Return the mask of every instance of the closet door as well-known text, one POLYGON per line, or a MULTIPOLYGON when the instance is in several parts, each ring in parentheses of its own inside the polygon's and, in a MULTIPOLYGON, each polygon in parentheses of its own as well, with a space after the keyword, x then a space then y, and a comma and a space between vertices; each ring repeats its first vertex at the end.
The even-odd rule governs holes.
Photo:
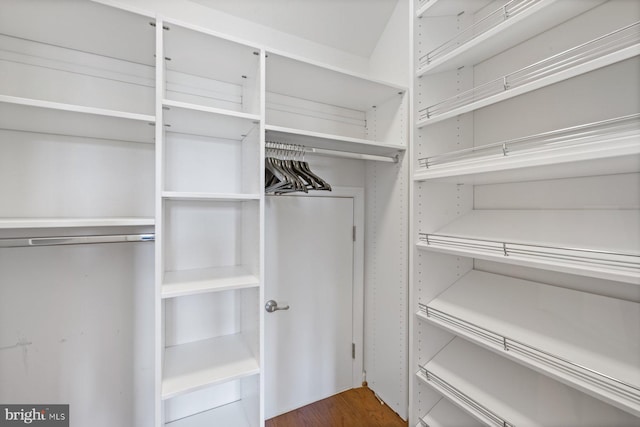
POLYGON ((354 380, 362 377, 355 370, 362 366, 362 353, 358 352, 359 364, 352 353, 353 335, 362 335, 354 326, 354 315, 362 311, 354 309, 354 242, 353 238, 354 216, 354 198, 316 197, 269 197, 266 202, 266 270, 265 297, 276 301, 279 307, 290 308, 265 314, 265 410, 267 419, 361 385, 354 380))
POLYGON ((413 187, 412 202, 413 218, 411 364, 416 373, 411 382, 411 425, 455 416, 449 406, 445 412, 439 402, 446 399, 480 422, 490 425, 637 425, 640 420, 640 198, 640 88, 638 80, 640 45, 640 8, 636 1, 458 1, 434 0, 415 3, 414 36, 415 73, 413 187))
POLYGON ((0 237, 0 403, 24 405, 27 411, 38 404, 68 404, 70 425, 115 426, 152 426, 153 400, 153 344, 149 332, 153 326, 153 274, 154 204, 154 55, 155 33, 149 17, 85 1, 2 1, 0 17, 0 237))

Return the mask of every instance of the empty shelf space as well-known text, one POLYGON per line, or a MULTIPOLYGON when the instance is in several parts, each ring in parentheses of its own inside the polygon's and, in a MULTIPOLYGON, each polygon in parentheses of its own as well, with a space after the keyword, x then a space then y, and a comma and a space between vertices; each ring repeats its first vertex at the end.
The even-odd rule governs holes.
POLYGON ((162 193, 163 199, 178 200, 205 201, 235 201, 258 200, 261 198, 260 194, 250 194, 234 193, 230 194, 222 193, 212 193, 190 192, 172 192, 166 191, 162 193))
POLYGON ((204 425, 220 427, 251 427, 252 425, 249 421, 243 405, 242 401, 238 401, 225 405, 165 424, 168 427, 200 427, 204 425))
POLYGON ((259 123, 260 117, 256 115, 236 112, 217 108, 200 106, 183 102, 164 100, 163 103, 165 132, 183 133, 200 136, 236 140, 243 140, 259 123))
POLYGON ((103 139, 149 143, 154 143, 154 130, 155 120, 154 116, 75 105, 0 95, 0 129, 63 135, 78 136, 103 139))
POLYGON ((487 425, 498 426, 546 426, 550 425, 567 426, 636 426, 638 418, 555 381, 460 338, 455 338, 431 360, 423 366, 417 374, 420 379, 463 408, 487 425))
POLYGON ((420 110, 417 116, 417 127, 419 128, 472 111, 577 76, 624 60, 640 54, 640 23, 635 23, 535 63, 497 79, 473 88, 433 105, 427 107, 420 110))
POLYGON ((164 58, 165 72, 164 97, 171 100, 234 111, 258 113, 260 109, 260 49, 229 40, 207 29, 165 19, 163 23, 164 58))
POLYGON ((79 52, 88 52, 108 58, 116 58, 133 63, 154 65, 155 31, 149 24, 154 18, 93 2, 73 2, 53 3, 46 0, 29 1, 17 0, 5 0, 2 7, 12 13, 3 13, 0 17, 0 26, 5 34, 10 34, 21 39, 40 42, 44 44, 64 47, 79 52))
POLYGON ((283 127, 279 126, 266 125, 266 140, 272 142, 276 142, 288 144, 299 144, 309 148, 316 148, 320 150, 329 150, 368 155, 389 157, 392 158, 405 151, 406 147, 395 144, 389 144, 358 138, 353 138, 310 131, 283 127))
POLYGON ((360 111, 366 111, 405 93, 408 89, 395 85, 381 82, 329 67, 273 53, 268 53, 266 65, 267 69, 267 91, 279 94, 360 111))
POLYGON ((239 86, 246 85, 248 81, 255 81, 258 77, 260 49, 223 38, 208 29, 191 25, 186 23, 166 19, 162 22, 166 30, 164 34, 165 56, 170 59, 166 61, 167 71, 179 73, 212 81, 223 82, 239 86))
POLYGON ((474 184, 482 184, 540 178, 558 178, 572 176, 602 175, 610 173, 640 172, 640 113, 628 116, 611 119, 495 143, 419 159, 414 177, 416 181, 430 180, 474 184))
POLYGON ((229 267, 224 267, 197 269, 180 271, 171 271, 165 272, 162 288, 162 298, 170 298, 190 295, 207 292, 219 292, 229 290, 246 288, 259 286, 259 280, 257 276, 249 272, 249 270, 241 266, 233 266, 229 267))
POLYGON ((162 399, 168 399, 178 395, 213 385, 258 374, 259 370, 258 362, 249 349, 242 334, 235 334, 165 348, 162 388, 162 399))
MULTIPOLYGON (((456 69, 465 66, 476 64, 553 27, 603 2, 603 0, 591 0, 576 2, 568 2, 560 0, 513 0, 481 17, 472 25, 464 29, 451 39, 422 56, 419 60, 417 76, 456 69)), ((445 3, 441 1, 435 3, 445 3)), ((460 13, 463 9, 455 13, 460 13)))
POLYGON ((432 233, 420 233, 417 245, 419 249, 433 250, 441 252, 557 271, 640 284, 640 220, 640 212, 635 210, 474 210, 432 233))
POLYGON ((481 427, 483 424, 478 421, 465 412, 460 408, 452 403, 447 398, 443 398, 420 420, 418 427, 458 427, 462 426, 469 427, 481 427))
POLYGON ((0 218, 0 229, 6 229, 61 228, 105 227, 138 226, 152 226, 156 223, 153 217, 107 217, 105 218, 0 218))
POLYGON ((553 286, 472 270, 432 301, 419 307, 418 317, 434 323, 450 331, 480 344, 620 408, 640 416, 640 304, 553 286))
POLYGON ((423 0, 418 3, 418 8, 415 15, 419 18, 423 17, 446 16, 457 15, 461 13, 469 13, 473 14, 490 4, 493 0, 423 0))

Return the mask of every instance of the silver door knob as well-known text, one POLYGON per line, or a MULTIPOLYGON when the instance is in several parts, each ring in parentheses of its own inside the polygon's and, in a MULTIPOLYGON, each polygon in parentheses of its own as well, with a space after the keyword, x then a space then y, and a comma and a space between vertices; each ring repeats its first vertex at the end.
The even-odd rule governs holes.
POLYGON ((278 303, 274 300, 270 300, 266 302, 265 306, 265 310, 270 313, 280 310, 289 310, 289 305, 281 307, 278 307, 278 303))

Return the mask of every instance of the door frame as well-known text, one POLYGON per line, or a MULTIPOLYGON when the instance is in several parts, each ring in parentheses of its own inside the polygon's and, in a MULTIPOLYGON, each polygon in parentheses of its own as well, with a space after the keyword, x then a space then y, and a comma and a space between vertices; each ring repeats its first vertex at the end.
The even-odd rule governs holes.
POLYGON ((291 193, 280 195, 267 195, 267 197, 317 197, 340 198, 353 198, 353 223, 356 228, 355 240, 353 246, 353 274, 352 335, 356 350, 356 356, 353 361, 352 382, 352 388, 361 387, 365 380, 364 365, 364 321, 365 317, 364 292, 364 250, 365 222, 364 203, 365 193, 363 187, 334 186, 330 192, 314 191, 307 193, 291 193))

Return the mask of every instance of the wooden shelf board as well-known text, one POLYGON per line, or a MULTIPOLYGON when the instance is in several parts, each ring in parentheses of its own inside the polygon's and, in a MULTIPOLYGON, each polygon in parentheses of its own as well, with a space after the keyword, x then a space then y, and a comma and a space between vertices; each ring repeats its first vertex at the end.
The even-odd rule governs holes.
POLYGON ((0 95, 0 129, 75 136, 126 141, 150 143, 154 142, 154 129, 155 120, 154 116, 75 105, 2 95, 0 95))
POLYGON ((254 375, 260 372, 257 360, 251 353, 241 334, 235 334, 165 348, 162 388, 162 399, 168 399, 184 393, 197 390, 205 387, 254 375))
POLYGON ((169 298, 178 297, 208 292, 216 292, 254 287, 258 287, 260 282, 257 276, 251 273, 245 268, 241 266, 232 266, 230 267, 222 267, 177 271, 171 271, 165 272, 162 288, 162 298, 169 298))
POLYGON ((161 193, 164 199, 177 200, 207 201, 237 201, 260 200, 260 194, 226 193, 211 193, 189 192, 174 192, 166 191, 161 193))
POLYGON ((551 150, 530 151, 510 154, 506 156, 487 156, 468 161, 451 162, 420 169, 414 174, 414 181, 424 181, 428 180, 476 185, 509 182, 564 178, 576 176, 594 176, 611 174, 640 172, 640 135, 620 137, 604 138, 598 142, 551 150))
MULTIPOLYGON (((589 420, 589 425, 632 426, 637 424, 637 418, 620 410, 511 361, 460 338, 455 338, 425 365, 428 370, 481 405, 514 425, 538 426, 553 425, 582 425, 589 420), (581 412, 574 411, 576 406, 580 406, 581 412)), ((456 401, 476 417, 491 425, 491 421, 480 413, 472 410, 453 395, 438 387, 433 387, 449 398, 456 401)), ((417 376, 426 381, 420 372, 417 376)), ((432 380, 426 383, 435 386, 432 380)))
POLYGON ((204 426, 229 427, 251 427, 252 425, 249 421, 241 401, 238 401, 225 405, 203 412, 164 424, 168 427, 200 427, 204 426))
POLYGON ((438 230, 437 234, 485 240, 502 241, 545 246, 579 248, 634 254, 640 254, 640 220, 640 211, 636 210, 474 210, 438 230))
MULTIPOLYGON (((462 409, 457 406, 446 398, 443 398, 432 408, 426 416, 421 419, 430 427, 457 427, 461 426, 472 427, 480 427, 484 425, 479 422, 462 409)), ((418 427, 423 427, 420 423, 418 427)))
POLYGON ((555 259, 557 251, 546 247, 576 249, 611 252, 615 254, 629 255, 623 259, 634 258, 639 255, 640 212, 635 210, 473 210, 438 230, 435 235, 450 236, 456 239, 472 239, 491 243, 493 249, 488 249, 421 242, 416 243, 418 248, 465 256, 582 275, 636 284, 640 284, 640 278, 636 270, 599 264, 596 261, 620 257, 586 252, 579 252, 586 259, 580 260, 555 259), (528 245, 543 246, 538 254, 526 254, 510 253, 507 257, 500 251, 496 251, 494 246, 501 246, 501 242, 528 245))
POLYGON ((94 218, 0 218, 0 229, 21 229, 44 228, 70 228, 93 227, 107 227, 130 226, 152 226, 156 223, 153 217, 96 217, 94 218))
POLYGON ((259 125, 260 117, 256 115, 209 107, 169 100, 164 100, 164 125, 167 132, 183 133, 214 138, 241 140, 259 125))
POLYGON ((266 91, 340 107, 353 109, 359 111, 366 111, 406 92, 406 88, 392 84, 377 81, 333 68, 289 56, 269 52, 267 58, 266 66, 267 72, 266 91))
POLYGON ((473 65, 504 51, 573 17, 604 2, 604 0, 586 0, 578 2, 568 2, 560 0, 546 0, 533 5, 526 10, 513 17, 502 21, 497 25, 452 51, 434 60, 428 65, 418 68, 416 75, 418 76, 452 70, 465 66, 473 65))
POLYGON ((386 156, 392 156, 405 151, 406 147, 399 145, 382 143, 364 139, 347 137, 316 132, 271 125, 266 125, 267 139, 277 142, 295 144, 300 144, 308 147, 371 155, 386 156))
POLYGON ((461 106, 442 113, 438 114, 431 118, 424 118, 416 122, 416 127, 419 129, 481 108, 551 85, 595 70, 640 55, 640 45, 634 45, 615 52, 593 59, 575 66, 533 81, 512 88, 461 106))
MULTIPOLYGON (((477 326, 500 336, 506 337, 626 383, 640 389, 640 304, 514 278, 472 270, 427 305, 432 308, 477 326)), ((599 381, 609 384, 617 385, 597 375, 578 369, 579 374, 571 374, 555 365, 558 359, 549 358, 546 364, 541 359, 529 357, 516 350, 505 352, 503 345, 457 327, 444 320, 419 312, 420 317, 488 348, 620 408, 640 416, 640 404, 617 393, 611 392, 609 388, 599 386, 599 381)), ((623 391, 630 391, 622 386, 623 391)))

